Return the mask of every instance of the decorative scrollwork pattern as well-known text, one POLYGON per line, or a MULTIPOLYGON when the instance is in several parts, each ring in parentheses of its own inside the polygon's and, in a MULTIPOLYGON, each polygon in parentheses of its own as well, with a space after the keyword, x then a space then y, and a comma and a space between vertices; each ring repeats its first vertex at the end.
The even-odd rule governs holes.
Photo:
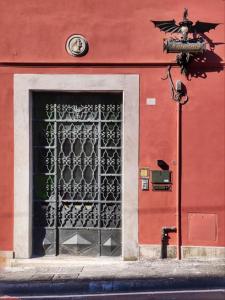
MULTIPOLYGON (((35 115, 33 122, 34 137, 33 142, 33 163, 34 227, 41 227, 47 230, 59 230, 61 235, 66 229, 65 234, 69 236, 69 230, 98 230, 99 235, 103 229, 105 237, 107 230, 113 230, 114 239, 119 241, 114 231, 121 228, 121 151, 122 147, 121 134, 122 104, 103 101, 96 101, 92 104, 79 101, 73 104, 71 100, 67 103, 58 100, 53 103, 42 102, 34 105, 35 115)), ((76 234, 74 238, 68 241, 76 243, 84 241, 81 232, 76 234)), ((114 243, 109 236, 109 241, 100 247, 113 247, 114 243)), ((64 251, 68 250, 69 245, 62 236, 64 251)))

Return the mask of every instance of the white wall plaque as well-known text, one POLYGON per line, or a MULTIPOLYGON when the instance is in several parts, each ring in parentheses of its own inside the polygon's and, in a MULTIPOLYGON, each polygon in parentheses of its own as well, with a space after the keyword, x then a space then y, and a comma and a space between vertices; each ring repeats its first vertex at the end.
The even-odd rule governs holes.
POLYGON ((156 105, 156 98, 147 98, 146 100, 146 104, 149 105, 156 105))

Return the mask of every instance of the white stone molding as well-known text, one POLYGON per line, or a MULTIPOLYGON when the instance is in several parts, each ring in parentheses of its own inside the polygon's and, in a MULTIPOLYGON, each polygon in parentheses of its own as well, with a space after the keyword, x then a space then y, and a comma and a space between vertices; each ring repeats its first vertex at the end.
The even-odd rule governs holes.
POLYGON ((138 258, 138 156, 139 124, 139 75, 134 74, 124 75, 67 75, 55 74, 51 75, 43 74, 15 74, 14 77, 14 250, 16 258, 30 258, 32 253, 32 147, 31 118, 31 102, 32 91, 109 91, 119 91, 123 92, 123 136, 122 173, 123 177, 122 182, 122 258, 125 260, 134 260, 138 258))
POLYGON ((0 258, 12 259, 14 254, 13 251, 0 251, 0 258))
POLYGON ((193 258, 210 259, 225 259, 225 247, 207 246, 183 246, 181 247, 182 253, 182 258, 185 259, 193 258))
MULTIPOLYGON (((182 259, 192 259, 194 258, 210 260, 213 259, 224 259, 225 257, 225 247, 207 246, 182 246, 181 249, 182 255, 182 259)), ((139 245, 139 254, 140 258, 147 259, 157 259, 161 258, 161 245, 157 245, 141 244, 143 245, 139 245)), ((167 250, 168 258, 176 258, 177 256, 177 249, 176 245, 168 245, 167 250)))

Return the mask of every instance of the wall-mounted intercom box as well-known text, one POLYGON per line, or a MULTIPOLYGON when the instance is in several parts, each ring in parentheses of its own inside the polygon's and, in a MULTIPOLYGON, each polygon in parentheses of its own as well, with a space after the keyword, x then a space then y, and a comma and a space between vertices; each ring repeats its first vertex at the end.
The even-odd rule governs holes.
POLYGON ((141 185, 142 189, 142 191, 148 191, 149 189, 149 179, 147 178, 142 178, 141 184, 142 183, 141 185))
POLYGON ((152 190, 155 191, 170 191, 172 190, 171 181, 171 171, 167 170, 153 170, 152 169, 151 174, 152 190))
POLYGON ((152 170, 151 173, 151 182, 154 184, 166 184, 171 183, 171 171, 167 170, 152 170))
POLYGON ((149 189, 149 177, 150 175, 149 168, 144 167, 146 168, 141 168, 140 170, 141 186, 142 191, 148 191, 149 189))

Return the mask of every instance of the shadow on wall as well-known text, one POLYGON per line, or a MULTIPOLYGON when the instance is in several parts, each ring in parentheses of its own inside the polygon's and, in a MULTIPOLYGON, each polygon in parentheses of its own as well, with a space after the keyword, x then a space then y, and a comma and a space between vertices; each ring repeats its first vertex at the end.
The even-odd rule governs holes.
POLYGON ((207 73, 210 72, 219 72, 223 70, 224 68, 222 64, 220 63, 224 60, 214 52, 215 46, 217 46, 225 44, 224 42, 214 42, 204 34, 201 36, 205 39, 208 44, 210 48, 210 50, 203 51, 205 52, 194 57, 192 62, 189 67, 188 72, 188 78, 190 81, 192 77, 197 78, 203 78, 203 79, 207 78, 207 73))
POLYGON ((190 81, 192 77, 197 78, 203 78, 203 79, 207 78, 207 73, 210 72, 219 72, 223 70, 224 69, 222 65, 221 66, 222 59, 216 54, 212 51, 206 50, 204 54, 199 55, 195 57, 188 70, 188 78, 190 81))

